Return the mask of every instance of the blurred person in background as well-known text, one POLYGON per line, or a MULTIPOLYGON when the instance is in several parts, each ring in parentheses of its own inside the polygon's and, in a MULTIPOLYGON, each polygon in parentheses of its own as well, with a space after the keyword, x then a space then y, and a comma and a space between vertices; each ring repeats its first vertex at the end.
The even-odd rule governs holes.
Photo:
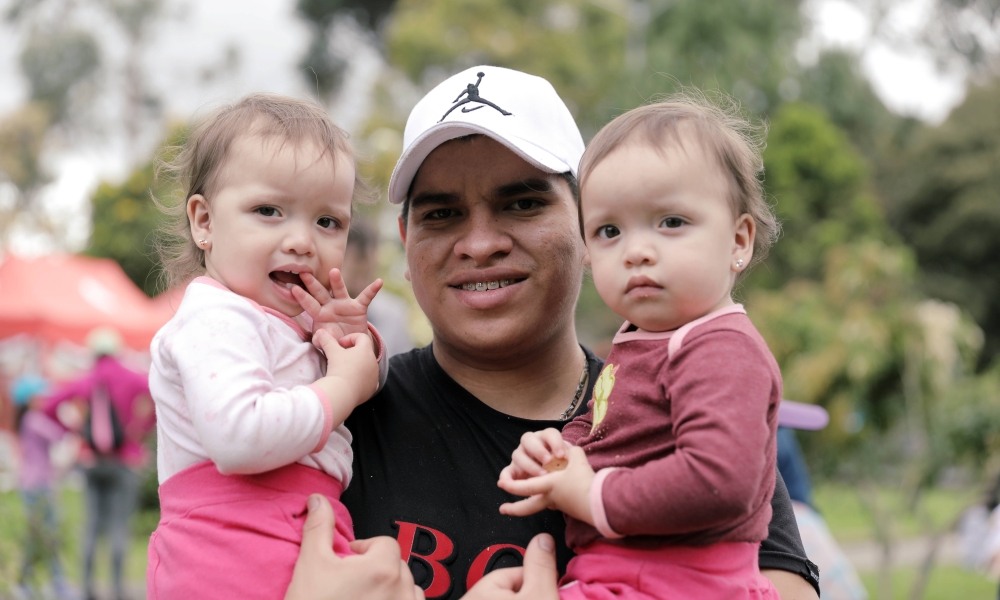
MULTIPOLYGON (((377 278, 379 238, 377 230, 364 221, 356 218, 351 224, 343 261, 342 272, 348 292, 352 297, 356 297, 370 282, 377 278)), ((405 300, 383 288, 368 307, 368 318, 380 333, 390 357, 414 349, 414 343, 409 330, 409 307, 405 300)))
POLYGON ((854 568, 831 533, 823 517, 816 509, 813 501, 811 480, 806 461, 796 437, 795 429, 816 430, 824 428, 830 420, 824 410, 812 406, 798 407, 784 400, 782 407, 782 420, 787 426, 779 427, 777 438, 777 462, 779 472, 787 485, 800 535, 807 554, 819 567, 822 574, 820 581, 821 598, 825 600, 867 600, 868 594, 854 568))
POLYGON ((122 344, 120 335, 112 328, 97 328, 89 334, 87 343, 95 357, 95 365, 86 375, 61 385, 46 401, 44 411, 49 417, 56 418, 60 407, 63 403, 83 402, 89 413, 80 433, 86 442, 80 454, 86 482, 85 500, 86 508, 83 548, 84 563, 83 582, 87 599, 95 598, 93 567, 98 534, 107 532, 111 541, 114 594, 116 598, 124 598, 123 566, 129 535, 129 522, 135 506, 137 490, 137 477, 134 470, 146 463, 146 454, 142 441, 154 425, 155 417, 148 387, 148 374, 135 372, 122 365, 115 357, 122 344))
POLYGON ((11 397, 17 411, 17 425, 21 454, 19 486, 27 529, 23 546, 22 563, 17 588, 24 598, 40 597, 37 583, 36 566, 43 564, 47 566, 52 586, 57 597, 63 600, 74 597, 66 581, 59 556, 60 528, 56 517, 55 498, 52 487, 53 469, 50 458, 50 447, 67 434, 67 430, 41 410, 50 385, 46 379, 38 375, 26 374, 16 378, 11 385, 11 397))

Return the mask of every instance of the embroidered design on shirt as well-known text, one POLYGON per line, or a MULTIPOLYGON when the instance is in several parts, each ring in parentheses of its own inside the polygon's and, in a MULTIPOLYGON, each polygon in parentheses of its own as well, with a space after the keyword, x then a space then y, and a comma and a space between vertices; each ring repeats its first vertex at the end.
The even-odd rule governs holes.
POLYGON ((473 108, 463 107, 461 112, 465 113, 472 112, 486 106, 492 107, 505 116, 510 116, 512 113, 506 111, 492 102, 483 98, 479 94, 479 86, 485 75, 484 71, 477 73, 478 78, 476 84, 468 84, 465 90, 463 90, 453 102, 453 106, 440 118, 439 123, 443 121, 450 113, 460 106, 470 103, 479 103, 479 105, 473 108))
POLYGON ((593 393, 594 402, 593 411, 593 422, 591 432, 592 435, 605 417, 608 409, 608 400, 613 388, 615 381, 615 374, 620 366, 607 363, 595 383, 593 393))

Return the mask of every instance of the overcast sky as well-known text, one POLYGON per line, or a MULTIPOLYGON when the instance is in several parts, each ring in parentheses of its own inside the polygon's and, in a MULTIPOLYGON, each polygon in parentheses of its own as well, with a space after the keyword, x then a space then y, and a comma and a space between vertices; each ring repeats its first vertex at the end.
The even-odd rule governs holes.
MULTIPOLYGON (((166 0, 167 15, 156 27, 144 56, 150 88, 161 95, 166 114, 186 121, 194 112, 251 91, 267 91, 295 95, 306 94, 305 82, 298 75, 296 65, 304 51, 309 35, 304 23, 293 14, 295 0, 166 0), (234 69, 222 69, 228 53, 236 59, 234 69)), ((870 43, 870 26, 864 14, 846 0, 807 0, 806 10, 814 25, 812 34, 800 44, 798 59, 808 62, 824 47, 837 46, 863 51, 861 65, 880 97, 893 111, 939 123, 964 96, 962 76, 938 74, 929 56, 904 54, 883 45, 870 43)), ((57 180, 46 193, 48 209, 62 213, 73 224, 66 245, 74 250, 83 247, 90 227, 86 200, 99 180, 123 178, 134 161, 120 145, 105 141, 56 153, 49 162, 57 180)), ((26 99, 27 89, 16 60, 22 41, 6 23, 0 23, 0 115, 17 107, 26 99)), ((927 18, 929 0, 911 0, 891 15, 895 29, 903 32, 920 28, 927 18)), ((337 104, 333 118, 348 128, 360 122, 365 101, 350 93, 351 101, 337 104)), ((11 237, 17 252, 42 253, 53 250, 44 240, 21 233, 11 237)), ((120 63, 125 44, 111 33, 105 40, 106 63, 120 63)), ((366 89, 363 73, 351 84, 352 89, 366 89)), ((105 113, 115 114, 114 100, 105 100, 105 113)), ((0 12, 5 12, 11 0, 0 0, 0 12)), ((366 64, 378 65, 378 58, 369 56, 366 64)))

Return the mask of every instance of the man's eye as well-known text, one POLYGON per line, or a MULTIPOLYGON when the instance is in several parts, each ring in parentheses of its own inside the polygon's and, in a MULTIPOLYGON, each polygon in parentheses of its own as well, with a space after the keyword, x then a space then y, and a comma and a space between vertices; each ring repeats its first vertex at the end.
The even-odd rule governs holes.
POLYGON ((276 208, 269 206, 263 206, 255 209, 255 212, 263 216, 268 217, 277 216, 278 212, 276 208))
POLYGON ((433 210, 432 210, 425 214, 425 219, 432 220, 440 220, 449 218, 455 216, 456 212, 454 209, 448 208, 442 208, 433 210))
POLYGON ((536 209, 540 207, 542 203, 539 200, 530 198, 517 199, 508 206, 515 211, 526 211, 536 209))
POLYGON ((667 217, 661 222, 661 226, 669 228, 676 228, 680 227, 685 224, 682 218, 676 217, 667 217))
POLYGON ((598 228, 597 233, 597 237, 604 239, 610 239, 616 237, 620 235, 620 231, 616 226, 610 225, 606 225, 598 228))
POLYGON ((338 221, 330 217, 323 217, 317 220, 317 224, 322 228, 329 229, 333 229, 338 227, 339 225, 338 221))

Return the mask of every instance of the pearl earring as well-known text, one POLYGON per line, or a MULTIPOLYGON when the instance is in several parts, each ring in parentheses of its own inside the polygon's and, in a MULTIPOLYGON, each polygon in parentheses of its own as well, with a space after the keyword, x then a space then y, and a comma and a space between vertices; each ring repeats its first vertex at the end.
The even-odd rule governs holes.
POLYGON ((198 240, 198 244, 202 246, 204 246, 207 242, 208 241, 203 238, 198 240))
POLYGON ((737 269, 738 268, 742 268, 744 263, 743 259, 738 259, 736 262, 737 269))

